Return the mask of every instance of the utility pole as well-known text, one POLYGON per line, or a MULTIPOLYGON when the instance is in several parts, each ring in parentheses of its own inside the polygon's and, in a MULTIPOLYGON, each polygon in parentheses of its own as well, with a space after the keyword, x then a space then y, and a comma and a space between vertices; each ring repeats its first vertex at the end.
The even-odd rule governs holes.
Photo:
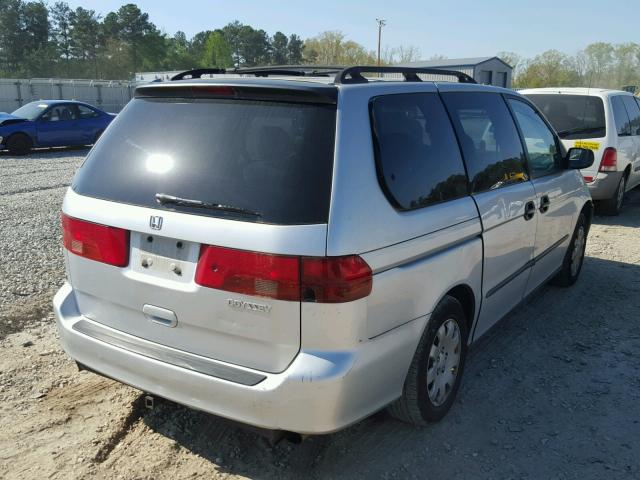
POLYGON ((382 27, 386 25, 386 20, 382 19, 376 19, 376 21, 378 25, 378 39, 377 60, 377 66, 380 66, 381 62, 381 37, 382 27))

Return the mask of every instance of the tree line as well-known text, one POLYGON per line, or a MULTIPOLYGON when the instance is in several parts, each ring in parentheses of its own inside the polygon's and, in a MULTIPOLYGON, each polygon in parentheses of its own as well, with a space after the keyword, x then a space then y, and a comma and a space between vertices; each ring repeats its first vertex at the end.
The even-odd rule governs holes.
MULTIPOLYGON (((355 64, 376 64, 377 54, 338 31, 326 31, 305 40, 295 33, 276 32, 272 35, 263 30, 235 21, 221 28, 199 32, 190 39, 180 30, 173 36, 161 31, 136 4, 127 4, 103 16, 92 10, 79 7, 73 10, 64 0, 49 4, 42 0, 0 0, 0 77, 47 77, 113 79, 132 79, 135 72, 148 71, 183 70, 200 67, 237 67, 276 64, 319 64, 332 65, 355 64)), ((598 41, 572 56, 553 49, 528 60, 511 51, 497 54, 514 68, 514 87, 566 86, 586 86, 619 88, 624 85, 640 85, 640 45, 636 43, 612 44, 598 41)), ((383 64, 405 63, 420 60, 421 52, 414 45, 383 49, 381 59, 383 64)), ((434 55, 430 59, 445 59, 440 55, 434 55)))
POLYGON ((236 21, 222 28, 200 32, 190 39, 181 31, 172 36, 161 31, 136 4, 127 4, 103 17, 94 11, 80 7, 73 9, 64 1, 49 5, 43 1, 0 0, 0 77, 53 77, 76 78, 129 79, 138 71, 175 70, 209 66, 227 67, 272 64, 294 64, 303 62, 303 42, 299 35, 276 32, 272 37, 264 31, 236 21))
POLYGON ((618 89, 628 85, 640 86, 640 44, 631 42, 627 43, 615 44, 603 42, 597 42, 591 44, 573 56, 557 50, 549 50, 533 58, 525 59, 512 52, 502 52, 497 54, 514 68, 514 75, 513 86, 521 88, 532 88, 552 86, 594 87, 618 89))

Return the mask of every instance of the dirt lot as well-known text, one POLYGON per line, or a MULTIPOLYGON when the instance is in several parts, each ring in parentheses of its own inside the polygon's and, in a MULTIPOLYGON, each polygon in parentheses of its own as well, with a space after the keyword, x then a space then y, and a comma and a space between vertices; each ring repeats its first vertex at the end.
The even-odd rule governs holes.
POLYGON ((640 478, 640 211, 640 192, 631 192, 623 215, 617 218, 597 217, 591 233, 583 273, 576 287, 567 290, 546 287, 473 349, 457 403, 447 418, 435 426, 419 429, 397 422, 382 412, 338 434, 311 438, 298 445, 282 442, 272 447, 265 439, 232 423, 167 403, 151 411, 142 408, 140 392, 88 373, 81 373, 59 347, 49 301, 63 279, 58 216, 63 193, 86 150, 39 153, 19 160, 0 154, 0 478, 237 478, 520 478, 541 479, 640 478))

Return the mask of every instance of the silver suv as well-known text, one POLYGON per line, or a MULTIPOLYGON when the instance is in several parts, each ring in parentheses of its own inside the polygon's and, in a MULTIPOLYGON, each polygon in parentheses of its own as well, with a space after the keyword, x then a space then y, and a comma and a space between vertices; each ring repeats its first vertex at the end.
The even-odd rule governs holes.
POLYGON ((54 304, 62 345, 82 367, 188 406, 264 428, 312 434, 336 431, 388 405, 397 418, 417 424, 439 420, 450 408, 460 384, 468 346, 548 279, 568 287, 580 274, 593 205, 579 170, 593 163, 592 150, 572 149, 567 153, 551 127, 530 101, 510 90, 477 85, 464 74, 423 69, 354 67, 339 71, 285 67, 198 78, 203 72, 189 72, 193 78, 142 86, 87 156, 64 200, 62 222, 68 281, 55 296, 54 304), (421 81, 451 75, 459 82, 421 81))

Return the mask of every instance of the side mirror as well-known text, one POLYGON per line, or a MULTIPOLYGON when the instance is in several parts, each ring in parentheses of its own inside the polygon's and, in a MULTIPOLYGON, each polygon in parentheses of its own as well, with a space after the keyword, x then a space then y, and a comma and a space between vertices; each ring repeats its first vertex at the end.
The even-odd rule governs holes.
POLYGON ((577 148, 570 148, 567 154, 568 161, 568 165, 570 169, 584 169, 590 167, 594 162, 594 155, 593 151, 589 149, 577 148))

